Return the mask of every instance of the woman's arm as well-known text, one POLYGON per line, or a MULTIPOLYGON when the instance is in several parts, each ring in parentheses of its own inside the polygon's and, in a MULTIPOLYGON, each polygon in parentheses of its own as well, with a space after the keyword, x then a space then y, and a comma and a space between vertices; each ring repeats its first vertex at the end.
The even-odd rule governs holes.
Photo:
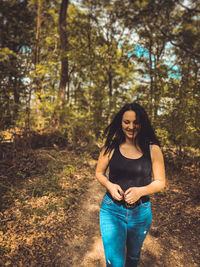
POLYGON ((152 162, 153 180, 149 185, 142 187, 141 186, 142 194, 143 195, 147 195, 155 193, 160 191, 163 189, 164 189, 166 181, 165 176, 165 171, 163 155, 161 150, 159 146, 157 145, 153 145, 152 147, 151 156, 152 162))
POLYGON ((114 151, 113 151, 109 154, 108 152, 105 156, 104 153, 105 149, 104 147, 100 153, 99 158, 97 163, 96 172, 96 177, 99 182, 110 192, 114 199, 119 200, 119 201, 123 199, 123 195, 124 193, 120 186, 116 184, 111 183, 107 178, 105 175, 106 170, 108 166, 110 159, 114 151))
POLYGON ((153 145, 152 148, 151 152, 152 166, 153 176, 153 180, 149 185, 141 187, 133 187, 128 189, 125 193, 125 201, 126 201, 131 204, 138 200, 140 197, 158 192, 164 189, 166 180, 165 177, 165 171, 163 155, 161 150, 159 146, 157 145, 153 145))

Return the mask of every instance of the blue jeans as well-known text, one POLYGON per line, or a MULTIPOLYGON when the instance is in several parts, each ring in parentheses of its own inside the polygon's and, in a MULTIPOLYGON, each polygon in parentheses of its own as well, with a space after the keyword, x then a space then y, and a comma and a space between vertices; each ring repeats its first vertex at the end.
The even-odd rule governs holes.
POLYGON ((106 193, 102 201, 100 212, 100 225, 102 238, 103 242, 106 261, 106 266, 113 267, 136 267, 139 263, 141 247, 149 229, 152 221, 151 206, 150 201, 141 204, 133 209, 129 209, 121 205, 116 204, 106 193))

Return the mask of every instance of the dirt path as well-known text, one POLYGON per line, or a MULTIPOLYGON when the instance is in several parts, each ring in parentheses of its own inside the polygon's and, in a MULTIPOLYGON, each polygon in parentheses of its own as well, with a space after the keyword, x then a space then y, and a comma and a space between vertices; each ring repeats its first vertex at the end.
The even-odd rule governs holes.
MULTIPOLYGON (((14 175, 23 175, 21 182, 12 187, 13 191, 5 190, 2 201, 5 205, 0 214, 0 266, 47 267, 105 267, 104 255, 99 224, 99 212, 101 203, 105 190, 94 177, 94 172, 96 161, 85 155, 85 159, 77 156, 73 151, 63 150, 58 151, 53 149, 47 150, 29 151, 19 157, 17 162, 0 162, 1 174, 5 179, 0 182, 7 181, 14 175)), ((153 223, 144 243, 139 267, 200 267, 200 244, 199 240, 200 226, 200 196, 199 192, 200 178, 199 164, 188 164, 176 170, 168 167, 167 173, 168 181, 165 191, 151 196, 153 223)), ((9 188, 8 183, 3 188, 9 188)))
MULTIPOLYGON (((198 248, 197 244, 198 240, 198 235, 196 235, 196 229, 191 228, 191 221, 185 221, 187 210, 183 213, 181 206, 186 199, 183 190, 179 191, 183 184, 178 184, 173 182, 173 184, 169 184, 164 194, 157 194, 151 198, 152 202, 153 223, 150 231, 144 243, 142 251, 141 260, 139 267, 152 267, 156 266, 169 267, 179 266, 196 267, 198 266, 198 248), (178 202, 177 200, 184 200, 178 202)), ((72 229, 72 239, 68 240, 66 249, 62 253, 62 266, 105 267, 103 247, 100 234, 99 223, 99 212, 101 201, 105 191, 93 176, 91 179, 89 190, 80 201, 80 209, 75 220, 76 228, 75 232, 72 229)), ((197 212, 195 214, 191 219, 195 219, 200 210, 197 204, 192 210, 197 212)), ((197 220, 193 227, 195 227, 199 225, 197 220)), ((188 203, 188 210, 190 210, 190 203, 188 203)))
POLYGON ((91 178, 90 186, 89 189, 84 196, 80 201, 80 208, 77 212, 77 216, 75 222, 76 225, 72 227, 72 234, 71 232, 72 239, 67 241, 67 246, 62 252, 61 258, 62 258, 61 266, 71 266, 75 267, 79 266, 92 267, 97 266, 104 267, 104 258, 103 245, 101 240, 99 224, 99 212, 101 200, 103 196, 105 191, 101 185, 93 178, 91 178))

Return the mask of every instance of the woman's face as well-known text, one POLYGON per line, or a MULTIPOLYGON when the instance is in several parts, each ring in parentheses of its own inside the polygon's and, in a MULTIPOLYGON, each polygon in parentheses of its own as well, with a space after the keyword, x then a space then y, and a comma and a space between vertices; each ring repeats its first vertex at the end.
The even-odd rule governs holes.
POLYGON ((126 138, 131 139, 135 138, 139 132, 140 130, 141 125, 140 124, 136 119, 136 113, 134 111, 130 110, 131 111, 127 111, 123 114, 122 121, 122 129, 126 137, 126 138))

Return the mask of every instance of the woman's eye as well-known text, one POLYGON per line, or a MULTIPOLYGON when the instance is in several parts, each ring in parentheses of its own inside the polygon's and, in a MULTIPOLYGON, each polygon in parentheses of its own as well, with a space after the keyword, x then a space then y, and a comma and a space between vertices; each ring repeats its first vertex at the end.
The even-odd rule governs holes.
POLYGON ((124 121, 125 124, 129 124, 129 122, 128 121, 124 121))

